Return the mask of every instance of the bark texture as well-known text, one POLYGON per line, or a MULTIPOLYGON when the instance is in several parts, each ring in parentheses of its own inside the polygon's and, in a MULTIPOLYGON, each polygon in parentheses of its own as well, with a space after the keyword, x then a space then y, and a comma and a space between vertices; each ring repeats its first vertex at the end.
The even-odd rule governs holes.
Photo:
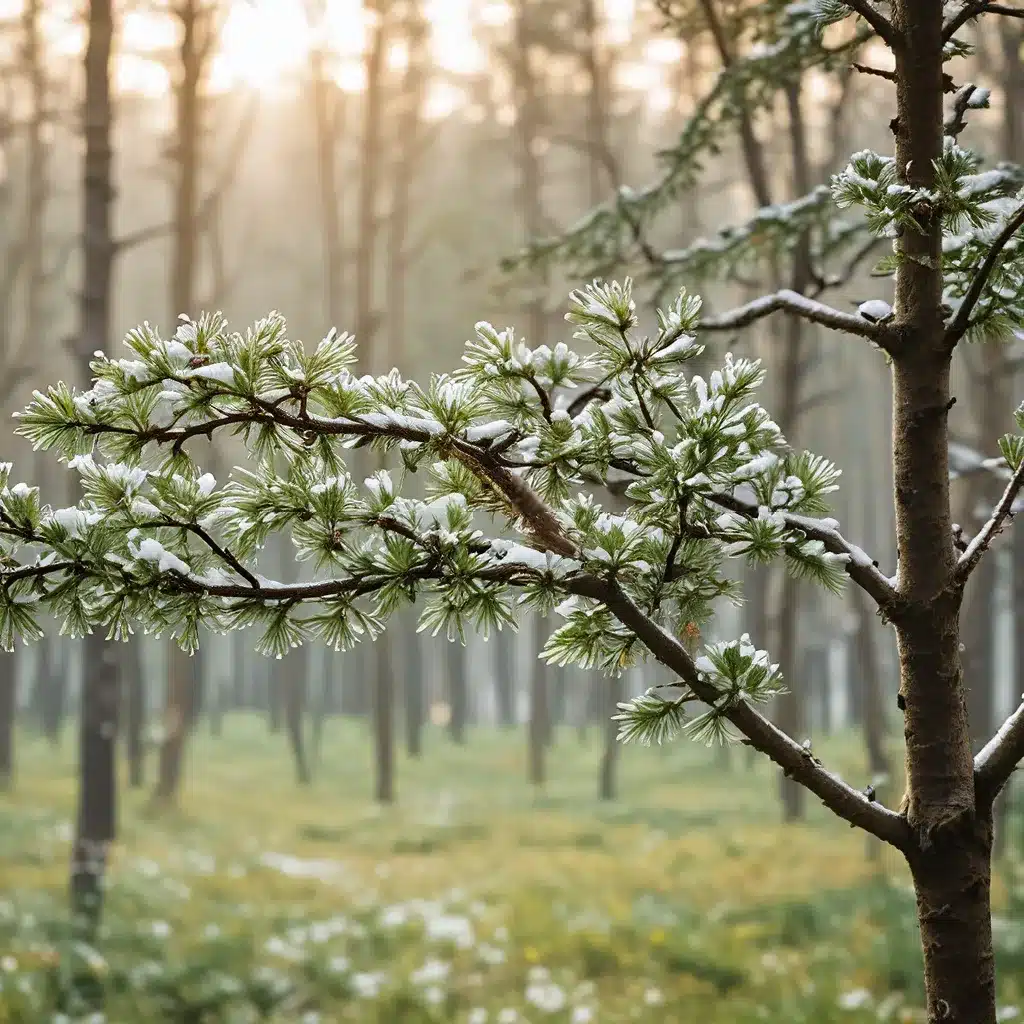
MULTIPOLYGON (((929 1019, 960 1024, 991 1024, 995 1019, 995 994, 990 909, 991 808, 976 805, 971 739, 960 656, 959 615, 963 588, 956 585, 948 470, 951 347, 945 339, 942 309, 941 224, 940 212, 923 204, 917 218, 922 230, 907 229, 899 241, 900 263, 896 279, 895 323, 899 339, 893 366, 893 461, 901 611, 896 621, 909 790, 907 816, 917 842, 909 857, 917 898, 929 1019)), ((925 189, 934 187, 934 162, 941 154, 943 141, 943 4, 901 0, 892 9, 896 31, 896 164, 908 186, 925 189)))

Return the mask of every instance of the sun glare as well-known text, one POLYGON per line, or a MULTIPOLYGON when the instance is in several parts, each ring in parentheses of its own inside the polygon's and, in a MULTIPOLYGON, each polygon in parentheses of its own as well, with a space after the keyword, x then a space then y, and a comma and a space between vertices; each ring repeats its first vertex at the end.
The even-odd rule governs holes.
POLYGON ((292 72, 298 69, 307 56, 310 43, 310 27, 300 6, 278 0, 248 0, 232 4, 221 33, 221 46, 212 63, 210 85, 215 91, 243 86, 266 91, 275 89, 292 72))

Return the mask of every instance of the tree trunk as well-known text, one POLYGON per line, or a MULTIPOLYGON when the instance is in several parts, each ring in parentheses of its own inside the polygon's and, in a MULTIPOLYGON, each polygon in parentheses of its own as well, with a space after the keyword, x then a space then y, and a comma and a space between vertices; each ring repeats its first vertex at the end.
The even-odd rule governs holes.
POLYGON ((15 726, 17 707, 17 653, 2 651, 0 655, 0 790, 6 790, 12 786, 14 778, 14 758, 15 726))
POLYGON ((124 692, 126 733, 125 737, 129 776, 129 784, 131 788, 141 788, 144 784, 145 772, 145 749, 146 697, 143 682, 140 640, 136 638, 129 642, 131 646, 122 652, 127 676, 124 692))
POLYGON ((265 672, 263 678, 265 689, 265 705, 269 731, 271 735, 278 735, 282 729, 283 717, 283 697, 280 687, 276 686, 271 672, 265 672))
MULTIPOLYGON (((116 647, 98 629, 80 644, 84 660, 80 720, 79 802, 70 872, 71 909, 88 934, 94 933, 102 914, 102 896, 108 848, 116 835, 117 782, 115 765, 119 696, 119 676, 116 647)), ((85 58, 83 232, 83 283, 80 295, 77 346, 81 377, 90 380, 92 353, 109 347, 111 287, 115 252, 112 235, 111 208, 114 193, 111 142, 113 115, 110 96, 110 79, 113 26, 112 0, 89 0, 85 58)))
POLYGON ((39 684, 45 686, 41 704, 41 724, 43 733, 52 746, 56 747, 60 744, 67 708, 68 677, 71 666, 64 644, 46 643, 46 654, 41 658, 39 684), (54 658, 55 653, 61 656, 54 658))
POLYGON ((372 692, 375 744, 375 797, 378 803, 389 804, 394 803, 394 675, 389 645, 386 638, 380 638, 374 645, 376 668, 376 677, 372 692))
MULTIPOLYGON (((337 147, 339 135, 343 127, 345 95, 329 76, 325 48, 315 45, 310 51, 310 66, 315 124, 320 216, 323 233, 323 259, 326 314, 330 325, 339 328, 344 309, 343 246, 342 219, 343 203, 339 188, 337 165, 337 147)), ((317 14, 321 19, 326 15, 325 3, 320 3, 317 14)))
POLYGON ((604 724, 604 747, 601 760, 599 794, 600 800, 611 801, 617 797, 617 768, 619 757, 620 744, 617 740, 619 725, 612 717, 616 712, 617 704, 625 700, 625 695, 622 676, 609 675, 605 677, 604 724))
POLYGON ((554 748, 558 728, 565 723, 566 705, 567 673, 563 667, 551 665, 547 665, 549 700, 548 727, 546 741, 548 748, 554 748))
POLYGON ((404 649, 407 653, 403 667, 404 689, 404 723, 407 755, 412 758, 421 758, 423 749, 423 728, 426 714, 423 663, 419 637, 416 631, 416 619, 413 608, 403 615, 400 628, 407 634, 404 649))
POLYGON ((448 642, 446 652, 448 687, 448 701, 450 709, 449 724, 449 736, 452 742, 458 745, 464 745, 466 740, 466 728, 468 712, 468 683, 466 667, 467 650, 460 642, 448 642))
POLYGON ((197 690, 194 666, 184 659, 179 659, 183 663, 169 674, 163 725, 163 739, 161 744, 158 765, 158 779, 152 795, 152 805, 156 807, 172 805, 177 801, 180 785, 186 740, 194 714, 193 704, 197 690))
POLYGON ((283 692, 284 715, 289 742, 292 751, 298 785, 305 786, 311 783, 311 774, 306 750, 304 724, 308 683, 308 651, 302 648, 290 652, 280 663, 282 670, 279 674, 279 683, 283 692))
MULTIPOLYGON (((941 250, 941 217, 923 210, 917 217, 922 229, 908 228, 896 244, 901 259, 896 274, 895 307, 901 342, 893 360, 893 463, 899 569, 898 586, 905 605, 896 621, 909 788, 907 814, 919 847, 909 857, 917 898, 929 1020, 991 1024, 995 1021, 995 988, 990 909, 990 864, 992 829, 990 809, 976 803, 971 737, 960 657, 958 619, 963 592, 952 583, 956 555, 952 543, 948 462, 951 351, 943 342, 941 250)), ((897 104, 895 162, 908 186, 928 191, 935 187, 934 166, 943 148, 943 5, 901 0, 893 5, 897 30, 912 43, 896 49, 897 104)))
MULTIPOLYGON (((173 248, 170 293, 173 315, 197 316, 194 301, 198 239, 199 178, 201 162, 202 117, 200 89, 207 46, 202 23, 211 15, 198 0, 185 0, 176 10, 181 30, 179 53, 179 78, 175 90, 176 116, 174 148, 177 174, 173 204, 173 248)), ((202 673, 201 652, 187 654, 170 638, 167 642, 167 681, 163 740, 160 752, 157 784, 153 796, 153 804, 170 805, 177 803, 185 746, 198 712, 202 673)))
POLYGON ((318 696, 312 722, 311 739, 314 759, 319 765, 322 755, 323 735, 327 720, 334 710, 334 690, 335 684, 334 671, 336 662, 334 652, 328 651, 322 663, 322 673, 318 690, 318 696))
MULTIPOLYGON (((806 698, 802 681, 797 678, 797 621, 799 594, 799 582, 787 573, 782 580, 778 617, 777 646, 779 663, 787 673, 788 692, 778 702, 778 725, 797 740, 807 739, 806 698)), ((799 415, 805 324, 799 317, 790 316, 785 319, 784 349, 778 424, 786 437, 792 443, 799 415)), ((785 88, 793 169, 792 192, 796 198, 810 192, 810 170, 804 119, 801 108, 801 82, 797 79, 785 88)), ((806 234, 798 244, 792 258, 791 288, 802 294, 811 282, 810 242, 806 234)), ((805 789, 784 776, 780 782, 784 821, 789 822, 803 819, 805 811, 805 789)))
MULTIPOLYGON (((863 734, 868 757, 868 768, 873 780, 883 777, 891 778, 891 766, 886 747, 887 734, 878 650, 874 634, 875 618, 870 609, 863 591, 856 587, 850 587, 850 594, 857 622, 855 637, 857 656, 856 662, 861 679, 859 687, 863 695, 863 734)), ((886 793, 878 792, 878 798, 885 801, 886 793)))
POLYGON ((498 725, 504 729, 514 728, 516 721, 515 678, 515 643, 516 635, 507 627, 496 634, 494 641, 494 686, 498 725))
MULTIPOLYGON (((530 713, 528 727, 528 744, 529 782, 536 787, 543 787, 546 781, 546 753, 549 722, 548 679, 547 665, 536 654, 531 668, 530 687, 530 713)), ((538 636, 542 630, 544 619, 535 619, 538 636)))

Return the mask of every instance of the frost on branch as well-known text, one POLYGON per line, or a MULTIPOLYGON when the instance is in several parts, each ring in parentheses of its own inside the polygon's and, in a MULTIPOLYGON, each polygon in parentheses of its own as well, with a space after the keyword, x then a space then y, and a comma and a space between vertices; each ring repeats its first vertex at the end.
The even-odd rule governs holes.
POLYGON ((685 730, 694 738, 710 744, 716 741, 722 742, 732 738, 726 713, 739 703, 764 704, 784 692, 778 665, 770 664, 767 653, 754 649, 745 633, 738 642, 722 642, 707 647, 704 655, 696 660, 695 667, 700 679, 716 688, 719 694, 719 702, 693 719, 686 718, 683 709, 685 704, 700 701, 700 697, 689 687, 671 687, 672 696, 662 695, 665 688, 653 687, 640 696, 618 705, 619 713, 612 717, 620 723, 619 739, 623 742, 637 741, 645 745, 670 739, 680 730, 685 730))
MULTIPOLYGON (((38 447, 52 449, 80 475, 85 497, 75 509, 51 510, 25 485, 0 489, 3 640, 37 635, 36 604, 46 606, 77 636, 96 627, 123 640, 137 624, 154 633, 172 632, 187 651, 197 647, 199 623, 218 631, 257 626, 261 651, 278 657, 312 639, 342 651, 381 631, 392 613, 421 596, 420 628, 455 638, 515 625, 517 605, 565 616, 544 649, 548 660, 618 672, 652 652, 610 608, 608 597, 637 609, 658 635, 675 637, 710 618, 718 601, 739 598, 727 559, 764 562, 783 557, 792 571, 834 589, 865 563, 822 516, 840 473, 827 459, 792 451, 755 396, 764 376, 759 363, 729 357, 706 378, 683 372, 703 348, 696 337, 701 302, 683 292, 659 314, 652 333, 641 332, 629 280, 573 291, 566 316, 581 346, 529 347, 510 330, 479 323, 458 370, 420 385, 393 372, 377 378, 353 376, 354 342, 333 332, 311 349, 288 338, 284 321, 274 313, 239 335, 217 316, 182 322, 169 341, 147 324, 127 336, 130 359, 96 358, 94 386, 82 393, 61 384, 40 393, 21 417, 19 430, 38 447), (251 462, 220 483, 194 463, 189 445, 222 435, 240 435, 251 462), (287 585, 259 574, 257 556, 275 532, 288 535, 297 560, 311 564, 312 579, 287 585), (389 453, 394 469, 359 481, 346 468, 345 450, 358 444, 389 453), (401 484, 411 471, 427 478, 425 498, 405 497, 401 484), (613 514, 600 504, 605 486, 624 492, 628 507, 613 514)), ((697 661, 697 687, 712 709, 686 727, 704 739, 722 734, 726 717, 740 705, 765 700, 779 688, 777 668, 745 642, 708 647, 697 661)), ((624 736, 649 736, 662 709, 642 702, 625 712, 624 736)))

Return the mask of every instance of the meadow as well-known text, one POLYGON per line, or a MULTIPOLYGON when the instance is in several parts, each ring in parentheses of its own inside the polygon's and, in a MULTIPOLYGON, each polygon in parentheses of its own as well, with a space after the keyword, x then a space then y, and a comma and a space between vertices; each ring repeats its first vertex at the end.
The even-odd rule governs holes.
MULTIPOLYGON (((463 748, 432 731, 422 761, 399 760, 397 806, 381 809, 369 800, 371 755, 363 726, 341 720, 329 721, 313 785, 297 788, 283 737, 270 735, 262 718, 229 716, 218 739, 201 728, 192 745, 180 810, 152 814, 146 790, 124 791, 121 838, 114 854, 103 927, 91 945, 70 931, 66 910, 66 870, 74 804, 72 735, 59 750, 20 733, 16 788, 0 797, 0 1023, 164 1021, 197 1024, 228 1022, 479 1024, 638 1022, 724 1024, 924 1020, 918 943, 908 879, 896 860, 814 805, 803 825, 780 826, 774 769, 737 747, 724 767, 720 753, 685 741, 663 748, 622 750, 619 800, 602 803, 595 798, 600 736, 561 731, 549 757, 550 782, 541 794, 527 786, 523 734, 474 729, 463 748)), ((1013 841, 997 872, 996 938, 1002 979, 1000 1020, 1024 1015, 1024 873, 1013 841)), ((864 772, 855 736, 825 743, 820 755, 852 782, 864 772)))

